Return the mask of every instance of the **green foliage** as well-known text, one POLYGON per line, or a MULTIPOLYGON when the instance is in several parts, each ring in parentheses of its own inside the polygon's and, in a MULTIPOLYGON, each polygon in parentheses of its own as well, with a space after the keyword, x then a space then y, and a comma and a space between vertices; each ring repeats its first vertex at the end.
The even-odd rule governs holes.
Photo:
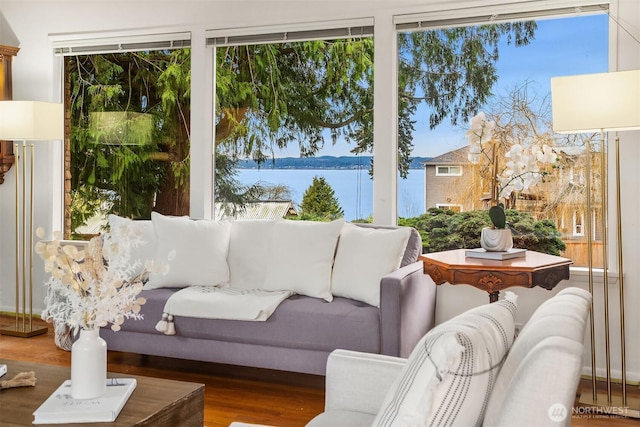
POLYGON ((373 222, 373 217, 371 216, 364 218, 357 218, 350 221, 350 222, 355 223, 359 223, 372 224, 373 222))
MULTIPOLYGON (((249 157, 257 161, 264 161, 272 156, 274 149, 298 144, 302 158, 315 155, 325 144, 323 132, 329 129, 333 143, 340 136, 353 145, 351 152, 357 154, 373 152, 373 38, 352 39, 221 47, 217 49, 216 100, 216 142, 220 150, 231 156, 249 157)), ((476 113, 486 101, 498 77, 496 67, 499 42, 504 39, 519 46, 527 45, 533 38, 536 24, 530 21, 399 34, 398 70, 399 96, 398 128, 399 132, 399 173, 406 178, 413 146, 414 116, 420 103, 427 103, 431 129, 447 119, 455 125, 476 113)))
MULTIPOLYGON (((190 51, 186 49, 171 51, 131 52, 113 54, 75 56, 67 57, 65 65, 70 87, 68 102, 71 110, 70 149, 72 153, 70 166, 71 180, 71 199, 68 203, 72 216, 72 231, 96 214, 114 213, 127 217, 148 218, 153 206, 166 206, 188 194, 189 156, 190 51)), ((164 212, 170 214, 182 214, 188 205, 164 212)))
POLYGON ((314 177, 311 185, 304 193, 301 205, 303 215, 308 215, 314 217, 334 219, 343 217, 344 212, 339 203, 331 186, 326 182, 325 177, 314 177))
POLYGON ((501 202, 499 205, 491 206, 488 212, 489 216, 494 228, 501 229, 505 229, 507 224, 505 211, 504 206, 501 202))
POLYGON ((547 253, 554 255, 559 255, 561 251, 566 250, 566 246, 561 239, 561 234, 557 229, 555 224, 551 220, 545 219, 536 221, 529 213, 515 210, 506 210, 507 216, 507 221, 510 225, 512 229, 513 239, 515 247, 521 247, 540 252, 547 253))
POLYGON ((333 220, 332 218, 331 218, 327 215, 320 215, 301 213, 300 215, 288 217, 287 219, 289 220, 308 221, 325 222, 329 222, 333 220))
POLYGON ((244 210, 247 202, 261 199, 267 189, 261 185, 243 186, 236 178, 237 175, 236 162, 232 159, 217 153, 215 162, 216 168, 216 178, 214 190, 215 199, 221 202, 226 215, 232 216, 244 210))
MULTIPOLYGON (((470 211, 458 213, 448 210, 432 208, 426 214, 413 218, 401 218, 398 224, 416 228, 422 236, 424 252, 434 252, 464 248, 475 248, 480 247, 480 236, 482 228, 490 226, 491 222, 487 211, 470 211)), ((559 256, 566 247, 562 241, 561 236, 554 223, 548 220, 535 220, 529 213, 513 210, 506 210, 507 221, 512 229, 514 247, 527 249, 559 256)))
MULTIPOLYGON (((72 228, 76 227, 93 214, 104 211, 137 218, 149 217, 152 207, 164 214, 188 214, 190 154, 190 49, 178 49, 173 51, 131 52, 67 57, 65 65, 70 85, 71 131, 71 199, 66 205, 83 207, 72 211, 72 228), (90 127, 92 112, 121 112, 150 114, 154 125, 136 126, 131 119, 121 127, 128 130, 133 145, 100 143, 117 139, 117 132, 90 127)), ((233 176, 222 177, 237 158, 248 157, 261 162, 273 156, 274 149, 298 144, 302 157, 315 155, 325 145, 324 132, 329 130, 333 144, 341 137, 353 145, 352 154, 372 153, 373 149, 373 38, 219 47, 216 53, 216 98, 215 137, 217 152, 230 158, 231 163, 216 165, 216 197, 223 202, 243 202, 252 192, 238 185, 233 176)), ((399 34, 398 78, 399 88, 399 170, 402 177, 406 176, 413 146, 414 116, 418 105, 423 102, 429 107, 429 122, 432 128, 447 119, 456 124, 474 114, 486 100, 497 77, 495 65, 498 55, 498 43, 505 38, 519 46, 529 43, 536 27, 532 21, 399 34)))

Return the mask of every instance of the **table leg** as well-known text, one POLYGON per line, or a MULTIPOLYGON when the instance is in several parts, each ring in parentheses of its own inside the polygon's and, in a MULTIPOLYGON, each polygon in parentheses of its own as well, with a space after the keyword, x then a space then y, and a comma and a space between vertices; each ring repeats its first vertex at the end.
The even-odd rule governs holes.
POLYGON ((492 303, 498 301, 499 297, 499 291, 489 292, 489 299, 490 303, 492 303))

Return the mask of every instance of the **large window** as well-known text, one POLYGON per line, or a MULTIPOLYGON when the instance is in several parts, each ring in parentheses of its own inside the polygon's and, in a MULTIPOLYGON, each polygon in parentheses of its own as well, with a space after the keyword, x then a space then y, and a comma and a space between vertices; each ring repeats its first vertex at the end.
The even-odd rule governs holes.
POLYGON ((253 35, 229 36, 222 32, 209 35, 208 40, 216 55, 215 180, 215 217, 266 217, 282 216, 323 220, 344 216, 348 221, 372 216, 372 183, 370 175, 372 160, 373 74, 373 52, 372 25, 364 25, 293 32, 287 31, 253 35))
POLYGON ((190 55, 188 33, 121 41, 115 44, 86 43, 58 48, 58 53, 64 55, 65 98, 68 136, 65 146, 65 233, 67 237, 85 237, 105 231, 107 214, 115 214, 132 218, 149 218, 152 210, 171 215, 187 215, 189 211, 190 55))
MULTIPOLYGON (((553 16, 544 11, 508 16, 480 16, 458 19, 403 19, 398 24, 399 101, 399 146, 415 156, 449 159, 464 153, 464 174, 444 180, 425 180, 427 188, 415 189, 430 196, 426 208, 441 208, 446 204, 465 206, 463 210, 486 209, 490 203, 492 175, 498 176, 498 193, 510 195, 499 199, 508 208, 529 214, 549 232, 557 233, 566 247, 561 254, 574 260, 574 265, 583 265, 586 238, 584 220, 591 219, 595 245, 601 245, 603 205, 597 201, 588 215, 583 211, 586 199, 585 164, 591 162, 593 197, 600 201, 601 189, 593 178, 602 174, 598 162, 600 146, 597 135, 560 136, 554 134, 551 126, 550 77, 556 76, 602 72, 608 69, 608 24, 607 5, 583 8, 578 17, 574 8, 552 10, 553 16), (488 146, 494 147, 481 154, 476 152, 467 137, 471 119, 480 113, 495 124, 488 146), (524 186, 512 179, 524 171, 533 172, 524 186), (544 164, 540 159, 553 150, 556 162, 544 164), (592 153, 585 152, 586 139, 591 139, 592 153), (512 191, 501 192, 510 185, 512 191)), ((436 166, 436 176, 453 175, 451 167, 436 166)))

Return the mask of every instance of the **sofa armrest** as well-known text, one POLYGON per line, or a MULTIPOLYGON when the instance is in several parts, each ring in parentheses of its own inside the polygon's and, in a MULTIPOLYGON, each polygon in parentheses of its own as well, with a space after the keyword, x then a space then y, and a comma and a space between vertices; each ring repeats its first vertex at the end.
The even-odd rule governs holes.
POLYGON ((436 286, 432 279, 423 272, 423 264, 420 260, 382 277, 380 287, 381 348, 381 353, 386 355, 408 357, 415 345, 421 337, 435 325, 436 286))
POLYGON ((387 392, 401 372, 406 360, 396 357, 338 349, 332 352, 329 357, 327 363, 326 382, 325 411, 352 411, 376 415, 387 392))

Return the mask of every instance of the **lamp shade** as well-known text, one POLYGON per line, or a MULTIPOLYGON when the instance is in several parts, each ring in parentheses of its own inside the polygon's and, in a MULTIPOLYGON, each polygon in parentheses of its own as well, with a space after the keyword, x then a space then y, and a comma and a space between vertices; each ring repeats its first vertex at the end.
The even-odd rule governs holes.
POLYGON ((63 105, 60 103, 55 103, 31 101, 0 101, 0 140, 62 140, 64 136, 64 124, 63 105))
POLYGON ((640 129, 640 70, 613 72, 551 78, 553 130, 557 133, 575 133, 592 132, 607 130, 611 131, 640 129))

